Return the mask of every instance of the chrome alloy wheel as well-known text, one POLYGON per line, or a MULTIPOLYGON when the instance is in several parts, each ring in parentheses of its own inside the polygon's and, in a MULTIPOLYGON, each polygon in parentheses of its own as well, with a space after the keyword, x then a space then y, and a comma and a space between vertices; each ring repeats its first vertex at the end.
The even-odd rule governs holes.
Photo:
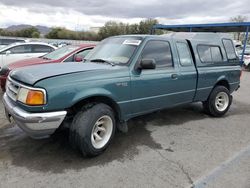
POLYGON ((216 109, 221 112, 225 110, 226 110, 229 105, 229 95, 228 97, 227 93, 223 92, 219 92, 216 97, 215 102, 216 109))
POLYGON ((109 141, 111 137, 113 129, 113 122, 111 118, 109 116, 105 115, 101 117, 96 121, 94 126, 93 127, 91 135, 91 142, 94 148, 96 149, 100 149, 106 145, 109 141))

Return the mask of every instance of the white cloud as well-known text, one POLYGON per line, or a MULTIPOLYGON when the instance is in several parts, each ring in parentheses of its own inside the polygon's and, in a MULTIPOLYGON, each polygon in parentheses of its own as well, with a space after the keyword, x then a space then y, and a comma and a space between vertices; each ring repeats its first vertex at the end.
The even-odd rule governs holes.
POLYGON ((61 0, 27 0, 23 1, 17 0, 1 0, 0 5, 0 27, 6 27, 10 25, 17 24, 46 25, 45 26, 53 27, 58 26, 76 30, 88 29, 90 27, 103 26, 105 22, 112 20, 127 23, 137 23, 141 20, 147 18, 157 18, 161 24, 177 24, 223 22, 227 22, 232 17, 239 15, 247 16, 250 19, 250 14, 248 6, 248 0, 235 1, 227 0, 211 0, 207 1, 195 0, 192 1, 186 0, 166 1, 162 0, 146 0, 142 1, 128 0, 122 1, 124 0, 73 0, 69 1, 61 0))
POLYGON ((51 27, 65 27, 69 29, 78 30, 85 30, 90 28, 88 27, 102 26, 106 22, 110 20, 123 22, 128 23, 136 23, 143 19, 141 18, 133 18, 129 19, 123 18, 117 18, 94 15, 89 16, 71 9, 64 10, 63 8, 47 7, 47 11, 42 12, 37 10, 37 12, 33 10, 31 11, 27 8, 11 6, 3 5, 0 4, 0 28, 8 27, 9 25, 22 24, 39 25, 43 25, 51 27))

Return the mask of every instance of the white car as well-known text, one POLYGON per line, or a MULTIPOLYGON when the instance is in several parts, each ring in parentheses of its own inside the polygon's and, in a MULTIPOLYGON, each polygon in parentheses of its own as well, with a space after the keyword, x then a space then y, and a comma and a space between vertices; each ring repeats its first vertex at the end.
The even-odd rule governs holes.
MULTIPOLYGON (((244 60, 243 58, 244 63, 245 64, 243 64, 246 69, 250 70, 250 45, 246 45, 245 51, 244 54, 244 60)), ((240 59, 241 59, 242 56, 243 46, 239 46, 241 47, 237 47, 236 49, 240 59)))
POLYGON ((39 57, 44 55, 50 52, 55 50, 57 48, 54 46, 46 43, 38 42, 28 42, 24 43, 14 43, 9 45, 5 47, 0 49, 0 68, 9 64, 16 61, 29 58, 35 57, 39 57))

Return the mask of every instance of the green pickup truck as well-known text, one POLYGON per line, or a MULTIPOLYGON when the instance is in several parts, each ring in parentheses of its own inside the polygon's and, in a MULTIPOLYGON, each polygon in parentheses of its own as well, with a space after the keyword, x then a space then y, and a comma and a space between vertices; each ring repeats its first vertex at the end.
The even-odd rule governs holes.
POLYGON ((239 88, 241 71, 232 40, 220 34, 212 33, 173 33, 165 35, 131 35, 110 37, 101 42, 87 55, 84 63, 74 63, 39 65, 13 70, 9 75, 6 86, 6 92, 3 97, 7 118, 13 117, 16 124, 32 137, 41 138, 52 134, 62 126, 69 128, 69 140, 73 147, 77 148, 86 156, 95 156, 101 154, 108 146, 114 136, 116 130, 127 131, 127 121, 133 117, 178 105, 196 102, 203 102, 204 111, 212 116, 219 117, 224 115, 228 110, 232 101, 231 93, 239 88))

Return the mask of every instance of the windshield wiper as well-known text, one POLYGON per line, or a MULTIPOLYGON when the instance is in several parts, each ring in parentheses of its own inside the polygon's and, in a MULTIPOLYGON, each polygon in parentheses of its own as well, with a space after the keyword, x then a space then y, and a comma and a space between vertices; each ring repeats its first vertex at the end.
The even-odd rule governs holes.
POLYGON ((115 66, 115 64, 109 61, 102 59, 93 59, 89 61, 92 62, 98 62, 110 64, 110 65, 115 66))
POLYGON ((50 60, 50 58, 45 57, 41 57, 46 60, 50 60))

